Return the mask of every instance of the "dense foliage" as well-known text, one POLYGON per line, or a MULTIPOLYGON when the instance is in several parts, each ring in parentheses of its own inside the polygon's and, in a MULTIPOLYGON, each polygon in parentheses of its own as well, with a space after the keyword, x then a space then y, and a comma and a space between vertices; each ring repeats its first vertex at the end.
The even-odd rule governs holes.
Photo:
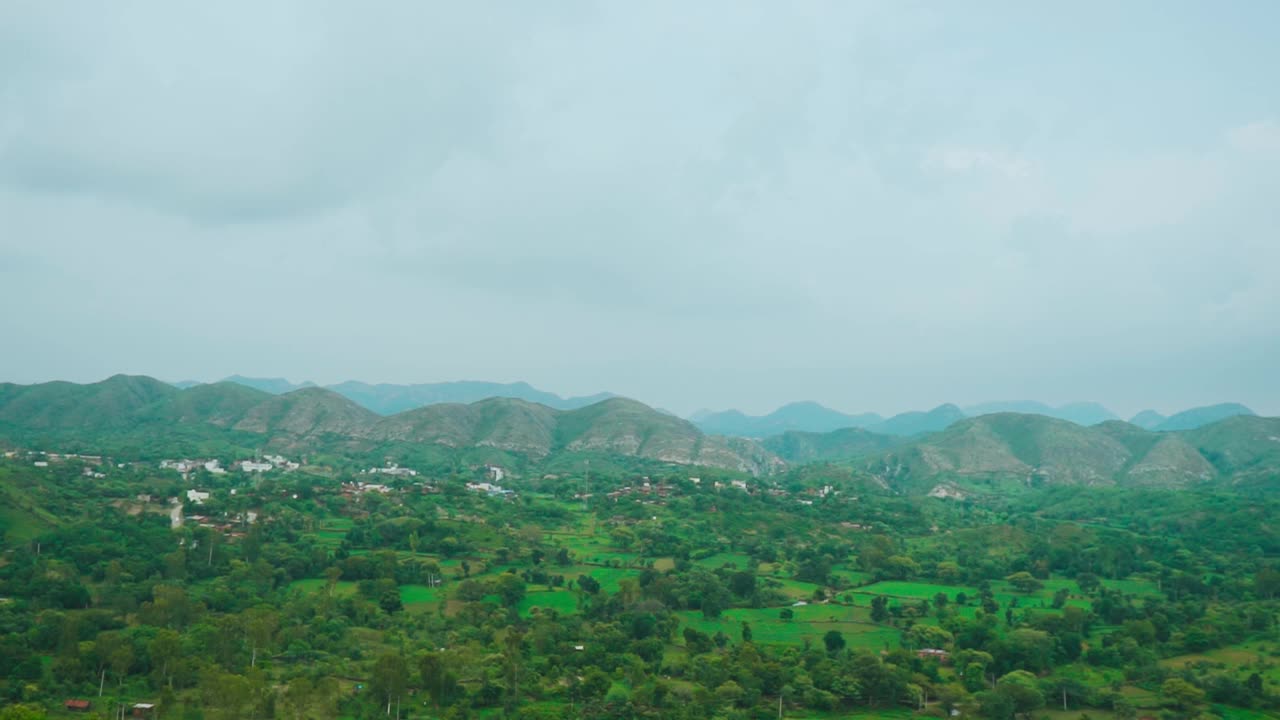
POLYGON ((878 494, 838 467, 810 466, 768 482, 729 473, 664 466, 595 462, 589 483, 581 467, 506 480, 516 496, 489 496, 466 485, 490 478, 484 466, 385 480, 385 491, 359 488, 358 464, 334 456, 289 473, 178 473, 147 464, 61 460, 38 468, 21 453, 0 465, 0 528, 7 542, 0 577, 0 717, 61 716, 67 700, 88 700, 102 717, 138 702, 152 703, 160 717, 619 717, 724 718, 911 713, 1006 719, 1038 717, 1054 708, 1093 717, 1192 716, 1228 709, 1278 710, 1277 502, 1223 492, 1035 487, 983 502, 878 494), (173 528, 169 501, 195 486, 212 494, 173 528))

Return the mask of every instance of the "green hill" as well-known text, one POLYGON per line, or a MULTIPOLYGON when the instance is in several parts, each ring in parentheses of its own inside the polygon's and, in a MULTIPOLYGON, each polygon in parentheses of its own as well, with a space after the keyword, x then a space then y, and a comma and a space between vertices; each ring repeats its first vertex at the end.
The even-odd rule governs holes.
POLYGON ((827 433, 818 433, 791 431, 765 439, 762 443, 764 447, 790 463, 798 464, 831 460, 846 459, 884 451, 903 442, 901 438, 878 434, 861 428, 846 428, 827 433))
POLYGON ((1153 429, 1161 431, 1175 431, 1196 429, 1227 418, 1238 416, 1251 416, 1256 414, 1246 406, 1236 403, 1222 403, 1214 405, 1194 408, 1174 414, 1157 425, 1153 429))
POLYGON ((612 398, 575 410, 559 410, 519 399, 492 398, 469 404, 436 404, 384 417, 329 389, 307 387, 275 395, 231 381, 180 389, 149 378, 118 376, 97 384, 49 383, 30 386, 0 385, 0 438, 23 446, 151 457, 179 454, 216 453, 225 450, 253 451, 374 453, 377 449, 408 445, 445 451, 482 450, 516 454, 535 461, 557 454, 600 454, 673 463, 704 465, 762 474, 780 468, 783 462, 753 441, 706 436, 690 423, 629 399, 612 398))
POLYGON ((1001 413, 962 420, 944 430, 864 460, 861 465, 892 486, 907 492, 928 491, 940 483, 1027 485, 1056 484, 1098 486, 1110 485, 1180 487, 1212 482, 1268 483, 1280 478, 1280 420, 1247 416, 1235 417, 1186 433, 1155 433, 1124 422, 1110 421, 1091 427, 1037 415, 1001 413))

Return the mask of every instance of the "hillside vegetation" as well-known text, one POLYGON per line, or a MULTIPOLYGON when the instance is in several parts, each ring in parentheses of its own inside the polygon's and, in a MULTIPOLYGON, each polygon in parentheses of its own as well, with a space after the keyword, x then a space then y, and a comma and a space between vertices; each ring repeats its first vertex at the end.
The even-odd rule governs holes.
POLYGON ((64 450, 102 451, 146 447, 146 453, 161 456, 225 446, 293 453, 324 452, 371 453, 391 443, 426 444, 449 450, 488 448, 539 460, 561 453, 599 453, 681 464, 694 464, 761 474, 782 468, 781 460, 751 441, 707 436, 688 422, 624 398, 610 398, 577 410, 563 411, 517 399, 492 398, 469 404, 436 404, 383 417, 330 390, 311 386, 276 395, 235 383, 219 383, 179 389, 151 378, 118 375, 95 384, 50 383, 28 386, 0 385, 0 438, 34 447, 46 445, 64 450))

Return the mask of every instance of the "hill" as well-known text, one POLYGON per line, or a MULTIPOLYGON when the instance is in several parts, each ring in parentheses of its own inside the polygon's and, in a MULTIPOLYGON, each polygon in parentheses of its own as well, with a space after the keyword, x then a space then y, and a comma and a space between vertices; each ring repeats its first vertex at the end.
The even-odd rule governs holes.
POLYGON ((1144 429, 1151 430, 1155 428, 1168 419, 1165 416, 1151 409, 1147 409, 1135 414, 1128 422, 1144 429))
POLYGON ((879 434, 860 428, 845 428, 826 433, 791 431, 765 439, 761 444, 767 449, 793 465, 851 458, 884 451, 903 442, 903 438, 879 434))
POLYGON ((1236 403, 1223 403, 1214 405, 1194 408, 1177 413, 1152 428, 1159 431, 1174 431, 1196 429, 1227 418, 1242 415, 1252 416, 1256 414, 1246 406, 1236 403))
POLYGON ((965 417, 964 413, 954 404, 944 404, 926 412, 914 411, 898 414, 882 422, 868 426, 867 429, 878 434, 908 436, 940 431, 965 417))
POLYGON ((1100 404, 1091 402, 1077 402, 1055 407, 1036 401, 1006 401, 984 403, 963 408, 965 415, 972 417, 988 414, 1011 412, 1025 414, 1038 414, 1043 416, 1065 420, 1086 426, 1098 424, 1110 420, 1118 419, 1116 415, 1100 404))
MULTIPOLYGON (((323 386, 380 415, 390 415, 434 404, 457 403, 470 403, 493 397, 515 398, 564 410, 580 408, 611 397, 612 393, 600 393, 589 396, 564 398, 556 394, 539 390, 524 382, 504 383, 469 381, 415 384, 366 383, 354 380, 323 386)), ((310 382, 295 384, 282 378, 254 378, 235 375, 223 380, 243 385, 274 394, 280 394, 317 386, 310 382)))
POLYGON ((232 375, 222 380, 223 383, 235 383, 273 394, 281 394, 309 387, 316 387, 315 383, 308 381, 296 384, 284 378, 256 378, 239 375, 232 375))
POLYGON ((469 404, 456 403, 436 404, 384 417, 331 390, 313 386, 275 395, 234 382, 197 385, 183 391, 150 378, 118 376, 97 384, 50 383, 30 386, 0 385, 0 440, 32 447, 152 456, 267 450, 292 453, 337 452, 378 456, 379 449, 428 446, 445 452, 480 449, 514 453, 534 461, 565 454, 600 454, 682 464, 704 465, 760 474, 780 468, 782 461, 752 441, 706 436, 690 423, 631 400, 615 397, 573 410, 561 410, 514 398, 492 398, 469 404))
POLYGON ((1039 415, 1000 413, 962 420, 941 432, 928 435, 884 453, 863 458, 861 466, 894 488, 907 492, 927 491, 946 483, 972 487, 1023 487, 1049 484, 1182 487, 1206 483, 1276 483, 1280 475, 1280 419, 1236 417, 1191 432, 1171 433, 1148 431, 1128 423, 1111 421, 1090 427, 1039 415))
POLYGON ((849 427, 864 427, 883 421, 882 417, 874 413, 850 415, 825 407, 815 402, 807 401, 787 404, 764 416, 748 416, 736 410, 697 413, 690 419, 705 433, 749 437, 765 437, 789 431, 826 432, 849 427))

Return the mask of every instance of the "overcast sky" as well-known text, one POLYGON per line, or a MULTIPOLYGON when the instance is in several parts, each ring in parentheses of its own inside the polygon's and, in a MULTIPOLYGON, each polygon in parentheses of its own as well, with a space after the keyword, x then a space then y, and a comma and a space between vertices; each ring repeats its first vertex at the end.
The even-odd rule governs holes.
POLYGON ((1099 400, 1122 414, 1230 400, 1280 415, 1280 14, 1279 2, 974 3, 518 2, 0 2, 0 381, 97 380, 118 372, 210 381, 233 373, 332 381, 524 380, 564 395, 610 390, 682 413, 703 407, 765 412, 789 400, 814 399, 841 410, 890 412, 994 399, 1099 400))

